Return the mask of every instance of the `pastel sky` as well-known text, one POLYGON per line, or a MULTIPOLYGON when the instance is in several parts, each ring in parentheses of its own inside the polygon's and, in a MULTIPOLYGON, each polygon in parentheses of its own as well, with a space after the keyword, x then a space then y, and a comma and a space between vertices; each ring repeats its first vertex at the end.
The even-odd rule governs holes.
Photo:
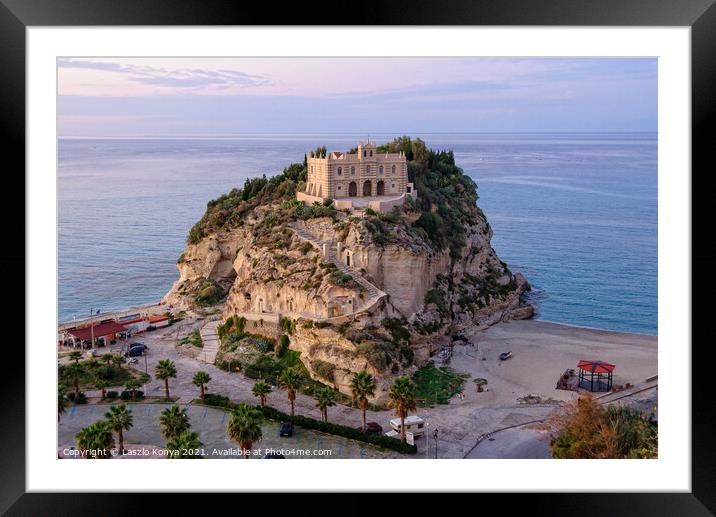
POLYGON ((64 58, 58 60, 58 127, 60 136, 203 136, 279 132, 311 133, 324 132, 377 133, 460 132, 624 132, 657 130, 657 60, 653 58, 64 58))

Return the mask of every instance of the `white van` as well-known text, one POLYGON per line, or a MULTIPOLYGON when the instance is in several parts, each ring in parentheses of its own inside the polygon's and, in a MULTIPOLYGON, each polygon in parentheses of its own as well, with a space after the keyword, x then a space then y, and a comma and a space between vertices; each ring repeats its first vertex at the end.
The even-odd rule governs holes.
MULTIPOLYGON (((416 437, 423 435, 425 431, 425 421, 421 418, 415 415, 411 415, 407 417, 406 416, 405 421, 406 433, 410 432, 416 437)), ((401 423, 400 418, 390 419, 390 425, 393 430, 399 435, 401 430, 400 427, 401 423)))

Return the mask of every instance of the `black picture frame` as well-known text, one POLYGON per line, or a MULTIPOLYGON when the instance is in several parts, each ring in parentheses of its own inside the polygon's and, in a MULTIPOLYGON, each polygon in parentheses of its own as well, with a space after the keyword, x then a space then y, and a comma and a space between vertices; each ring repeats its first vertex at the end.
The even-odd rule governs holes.
MULTIPOLYGON (((691 27, 692 61, 692 272, 710 273, 716 263, 714 241, 707 225, 715 218, 705 202, 710 190, 695 188, 697 178, 708 178, 709 154, 714 145, 709 131, 716 109, 716 7, 713 0, 455 0, 449 3, 415 1, 371 2, 352 10, 352 4, 331 3, 318 7, 305 4, 247 3, 207 0, 0 0, 0 101, 5 163, 12 157, 16 170, 25 170, 25 68, 26 50, 25 29, 30 26, 199 25, 389 25, 686 26, 691 27), (703 224, 703 235, 696 231, 703 224)), ((716 408, 709 384, 714 356, 711 340, 698 341, 697 323, 708 320, 710 305, 692 300, 692 481, 692 493, 524 494, 509 496, 509 510, 552 515, 571 513, 582 515, 665 515, 694 516, 716 514, 716 457, 714 416, 716 408)), ((146 496, 127 497, 120 494, 25 494, 25 430, 24 357, 19 353, 3 377, 2 460, 0 468, 0 511, 12 515, 120 515, 137 510, 146 496)), ((17 243, 0 257, 3 271, 25 271, 24 228, 17 219, 23 208, 19 206, 4 239, 17 243)), ((354 514, 366 501, 359 494, 342 498, 339 506, 354 514)), ((170 505, 186 509, 188 494, 172 495, 170 505)), ((479 495, 480 506, 505 505, 492 495, 479 495)), ((24 182, 15 175, 15 192, 24 192, 24 182)), ((691 282, 690 272, 672 272, 681 275, 685 282, 691 282)), ((423 498, 413 496, 412 504, 423 505, 423 498)), ((15 274, 18 293, 22 289, 20 275, 15 274)), ((14 202, 23 204, 24 196, 16 195, 14 202)), ((685 354, 691 344, 683 343, 685 354)), ((43 346, 35 342, 25 346, 43 346)))

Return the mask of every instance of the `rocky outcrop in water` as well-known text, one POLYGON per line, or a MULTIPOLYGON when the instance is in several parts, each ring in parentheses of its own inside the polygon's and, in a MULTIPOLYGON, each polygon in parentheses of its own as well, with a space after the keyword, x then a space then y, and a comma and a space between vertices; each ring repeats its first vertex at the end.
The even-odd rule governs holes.
POLYGON ((295 200, 294 192, 302 187, 302 166, 296 163, 277 178, 262 181, 260 188, 250 183, 210 203, 203 219, 192 229, 186 249, 178 261, 180 277, 163 300, 181 308, 221 307, 223 318, 236 315, 273 325, 272 331, 290 321, 290 348, 301 352, 300 358, 313 377, 348 394, 351 375, 366 368, 379 380, 378 401, 384 400, 391 380, 425 363, 446 337, 468 326, 486 327, 503 320, 529 318, 533 309, 521 300, 529 285, 523 274, 513 274, 497 256, 490 243, 493 231, 477 205, 476 186, 455 165, 451 154, 430 152, 423 162, 413 161, 410 171, 421 197, 386 215, 368 210, 348 212, 336 211, 330 203, 308 207, 295 200))

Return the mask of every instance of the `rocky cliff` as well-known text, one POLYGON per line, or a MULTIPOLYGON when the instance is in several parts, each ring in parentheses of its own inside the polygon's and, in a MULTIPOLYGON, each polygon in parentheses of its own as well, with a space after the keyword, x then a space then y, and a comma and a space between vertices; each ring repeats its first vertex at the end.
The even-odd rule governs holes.
POLYGON ((522 294, 530 287, 522 275, 512 273, 491 248, 492 229, 477 205, 476 185, 455 165, 452 153, 429 151, 419 142, 402 139, 386 145, 408 151, 410 180, 417 185, 419 197, 388 214, 376 213, 368 209, 351 213, 335 210, 330 202, 308 207, 294 199, 305 178, 305 164, 294 164, 272 179, 259 178, 208 204, 207 212, 190 233, 186 249, 178 261, 180 277, 163 301, 185 308, 219 305, 225 318, 234 315, 267 322, 288 328, 291 348, 301 352, 300 358, 312 376, 348 394, 352 374, 367 368, 380 382, 376 400, 383 401, 392 378, 421 366, 448 336, 469 325, 487 326, 504 319, 531 317, 531 307, 522 302, 522 294))

